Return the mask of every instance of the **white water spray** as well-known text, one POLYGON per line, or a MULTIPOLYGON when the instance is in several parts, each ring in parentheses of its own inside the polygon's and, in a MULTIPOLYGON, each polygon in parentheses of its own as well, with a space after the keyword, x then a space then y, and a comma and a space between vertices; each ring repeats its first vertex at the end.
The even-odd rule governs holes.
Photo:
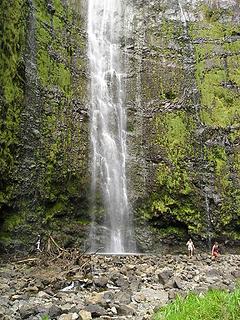
POLYGON ((179 7, 180 9, 180 13, 181 21, 183 22, 184 28, 186 31, 187 25, 187 21, 185 12, 182 5, 181 0, 178 0, 179 7))
POLYGON ((128 201, 125 170, 127 153, 126 146, 126 113, 124 107, 124 69, 121 51, 121 37, 124 35, 122 14, 123 10, 121 0, 89 0, 88 13, 88 54, 90 66, 91 88, 90 94, 91 110, 92 177, 92 201, 93 221, 90 235, 91 241, 91 252, 103 247, 103 252, 119 253, 132 252, 136 251, 132 227, 131 218, 128 201), (99 197, 103 199, 103 208, 105 215, 105 221, 101 225, 98 223, 100 210, 98 205, 99 197))
POLYGON ((211 234, 211 219, 209 203, 209 199, 207 194, 205 194, 205 199, 206 209, 206 213, 207 229, 208 245, 209 249, 211 249, 211 241, 212 243, 211 234))

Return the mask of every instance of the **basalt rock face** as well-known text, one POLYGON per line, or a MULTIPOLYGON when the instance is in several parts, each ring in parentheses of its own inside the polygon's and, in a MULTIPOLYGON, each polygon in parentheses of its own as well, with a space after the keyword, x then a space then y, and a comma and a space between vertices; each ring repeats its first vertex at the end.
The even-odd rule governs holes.
MULTIPOLYGON (((123 37, 122 49, 126 59, 127 68, 126 85, 126 105, 128 116, 128 165, 129 195, 134 212, 137 240, 142 251, 158 251, 160 240, 164 243, 182 240, 189 234, 197 239, 208 240, 212 237, 234 240, 240 240, 239 183, 239 131, 240 41, 239 24, 240 10, 238 1, 190 1, 162 0, 144 1, 126 1, 127 22, 131 31, 123 37)), ((89 163, 89 138, 86 9, 87 1, 71 1, 15 0, 10 4, 3 0, 0 6, 1 45, 0 102, 0 142, 1 146, 0 161, 0 178, 1 242, 8 247, 19 247, 34 242, 37 234, 51 231, 68 245, 79 240, 82 244, 90 219, 88 215, 88 192, 90 184, 89 163)))
POLYGON ((35 241, 37 234, 52 231, 71 242, 71 233, 84 238, 82 229, 85 224, 87 194, 89 182, 88 173, 88 135, 86 53, 85 28, 79 7, 70 8, 64 1, 29 1, 17 0, 10 4, 7 0, 1 3, 1 25, 3 40, 1 49, 3 67, 1 77, 1 169, 2 173, 1 178, 0 206, 1 210, 1 239, 5 246, 13 244, 15 248, 35 241))
POLYGON ((148 3, 139 0, 135 5, 135 32, 126 50, 131 57, 129 69, 128 102, 130 137, 129 150, 132 157, 130 172, 134 201, 139 225, 137 234, 144 251, 159 247, 160 240, 182 240, 187 233, 198 238, 209 240, 213 237, 239 239, 239 83, 239 47, 240 43, 239 26, 239 4, 234 1, 152 1, 148 3))

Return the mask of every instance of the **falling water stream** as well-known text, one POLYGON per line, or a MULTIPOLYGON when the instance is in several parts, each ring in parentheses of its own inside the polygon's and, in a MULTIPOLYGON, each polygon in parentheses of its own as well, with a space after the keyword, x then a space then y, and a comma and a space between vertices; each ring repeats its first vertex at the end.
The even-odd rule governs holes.
POLYGON ((180 11, 180 17, 182 22, 184 26, 184 30, 186 30, 187 26, 187 22, 186 15, 183 8, 181 1, 182 0, 178 0, 178 3, 180 11))
POLYGON ((91 144, 92 148, 91 163, 92 185, 91 189, 92 199, 91 207, 93 220, 90 234, 91 246, 91 251, 95 251, 102 247, 102 252, 115 253, 135 252, 136 248, 134 238, 128 199, 126 176, 126 160, 127 156, 126 141, 126 113, 124 107, 125 94, 124 85, 124 77, 125 73, 123 59, 120 47, 123 34, 123 21, 122 17, 123 9, 122 0, 89 0, 88 5, 88 54, 90 71, 91 87, 90 92, 91 114, 91 144), (104 222, 101 221, 102 211, 104 212, 104 222), (99 198, 103 200, 102 205, 99 205, 99 198))
POLYGON ((209 203, 209 199, 207 194, 205 194, 205 199, 206 209, 206 213, 207 229, 208 245, 209 249, 211 249, 211 241, 212 243, 211 234, 211 219, 209 203))

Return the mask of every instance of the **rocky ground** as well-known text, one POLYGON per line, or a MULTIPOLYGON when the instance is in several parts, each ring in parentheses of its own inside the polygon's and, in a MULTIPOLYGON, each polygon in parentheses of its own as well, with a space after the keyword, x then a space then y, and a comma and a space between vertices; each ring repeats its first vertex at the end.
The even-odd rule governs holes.
POLYGON ((35 259, 24 262, 19 261, 2 263, 0 269, 1 280, 0 285, 0 319, 8 320, 21 319, 35 320, 40 319, 74 320, 105 319, 133 319, 138 320, 151 319, 154 310, 172 300, 178 294, 185 295, 188 291, 193 291, 203 295, 208 289, 220 288, 232 291, 240 277, 240 255, 222 255, 218 261, 212 261, 207 254, 200 254, 190 259, 184 255, 173 256, 169 255, 163 256, 140 255, 136 256, 83 256, 73 262, 75 264, 67 264, 59 260, 52 261, 41 256, 35 259))

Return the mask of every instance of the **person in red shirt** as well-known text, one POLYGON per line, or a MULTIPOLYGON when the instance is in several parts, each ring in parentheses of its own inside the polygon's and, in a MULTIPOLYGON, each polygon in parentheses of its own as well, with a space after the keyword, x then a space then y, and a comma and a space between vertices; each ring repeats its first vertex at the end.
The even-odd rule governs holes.
POLYGON ((218 257, 220 254, 219 246, 217 242, 215 242, 212 248, 211 255, 212 255, 212 259, 214 259, 218 258, 218 257))

